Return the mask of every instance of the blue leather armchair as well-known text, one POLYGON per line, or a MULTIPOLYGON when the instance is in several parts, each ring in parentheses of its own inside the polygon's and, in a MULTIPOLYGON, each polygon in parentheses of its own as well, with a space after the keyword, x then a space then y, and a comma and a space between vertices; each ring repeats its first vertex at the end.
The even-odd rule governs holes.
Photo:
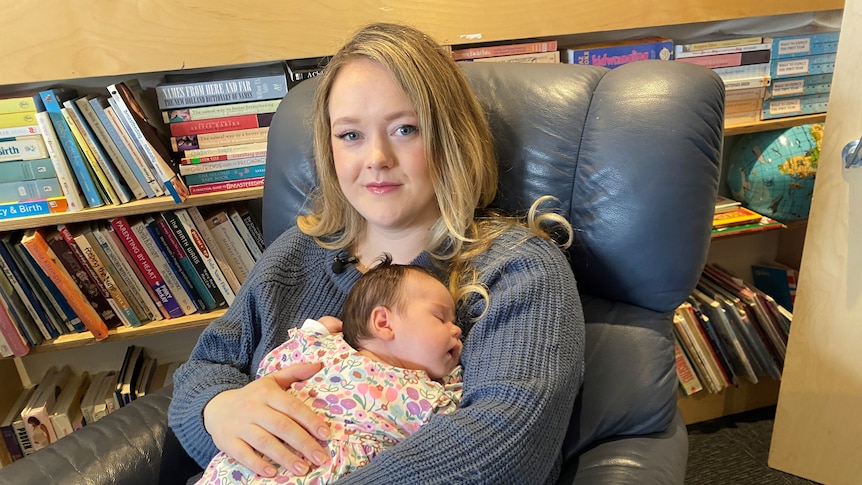
MULTIPOLYGON (((489 116, 501 165, 501 186, 497 206, 509 210, 523 210, 540 195, 555 195, 576 230, 576 241, 568 252, 580 288, 586 320, 586 375, 568 429, 560 484, 683 483, 687 458, 687 434, 676 404, 671 312, 692 290, 706 259, 718 179, 723 130, 724 89, 720 79, 707 69, 685 63, 642 61, 610 70, 590 66, 478 63, 463 66, 489 116)), ((170 388, 143 398, 47 448, 0 471, 0 483, 181 483, 196 470, 168 429, 166 417, 170 388)), ((282 103, 270 129, 263 216, 265 239, 269 242, 293 222, 314 182, 307 125, 301 122, 309 109, 314 80, 300 84, 282 103)))

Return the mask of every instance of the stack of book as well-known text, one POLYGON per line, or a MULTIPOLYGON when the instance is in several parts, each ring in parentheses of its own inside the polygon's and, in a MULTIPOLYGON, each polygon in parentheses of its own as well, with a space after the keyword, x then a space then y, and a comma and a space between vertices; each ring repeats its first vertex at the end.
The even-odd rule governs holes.
POLYGON ((747 37, 715 38, 681 42, 674 47, 676 61, 697 64, 713 69, 724 82, 726 90, 725 125, 734 125, 752 123, 760 120, 765 88, 770 82, 770 63, 772 56, 772 40, 761 36, 747 37))
POLYGON ((320 75, 331 58, 330 56, 310 58, 286 60, 285 64, 288 80, 288 90, 293 88, 302 81, 320 75))
POLYGON ((737 386, 743 378, 755 384, 762 378, 780 380, 792 315, 767 294, 717 265, 708 263, 692 295, 675 310, 673 318, 675 339, 677 373, 681 389, 687 396, 703 390, 710 393, 716 393, 730 386, 737 386))
POLYGON ((37 110, 45 112, 38 95, 23 95, 0 100, 0 219, 6 219, 55 212, 65 212, 69 207, 60 183, 40 126, 40 114, 37 110))
POLYGON ((181 74, 169 75, 155 87, 158 104, 169 132, 171 148, 180 162, 179 170, 191 194, 204 194, 242 188, 259 187, 263 186, 268 128, 281 100, 288 90, 288 83, 283 63, 278 63, 251 68, 222 70, 193 74, 181 74))
POLYGON ((51 367, 36 386, 21 391, 11 408, 0 423, 3 439, 0 443, 13 461, 27 456, 100 419, 109 413, 148 393, 156 391, 171 381, 173 373, 179 363, 158 363, 155 358, 148 357, 141 347, 129 346, 120 371, 108 370, 91 375, 86 372, 77 375, 67 365, 61 368, 51 367))
POLYGON ((804 29, 783 34, 772 38, 771 84, 767 89, 761 116, 763 120, 826 112, 834 67, 839 35, 838 30, 808 27, 804 29))
POLYGON ((0 291, 0 356, 24 356, 34 346, 63 335, 89 331, 97 340, 105 338, 109 329, 118 326, 137 327, 150 322, 210 311, 228 306, 262 252, 263 242, 259 224, 244 207, 211 207, 204 213, 193 207, 140 216, 122 216, 103 221, 45 227, 5 233, 0 236, 0 291))
POLYGON ((716 203, 713 221, 712 238, 785 228, 785 225, 771 218, 764 216, 741 205, 741 203, 723 196, 718 196, 716 203))
POLYGON ((567 47, 561 49, 563 63, 599 66, 613 68, 632 62, 644 60, 671 60, 673 56, 673 41, 665 37, 655 36, 649 37, 610 42, 597 43, 567 47))
POLYGON ((560 53, 557 49, 557 41, 550 41, 543 41, 512 43, 452 49, 451 53, 456 62, 506 62, 529 63, 560 63, 560 53))

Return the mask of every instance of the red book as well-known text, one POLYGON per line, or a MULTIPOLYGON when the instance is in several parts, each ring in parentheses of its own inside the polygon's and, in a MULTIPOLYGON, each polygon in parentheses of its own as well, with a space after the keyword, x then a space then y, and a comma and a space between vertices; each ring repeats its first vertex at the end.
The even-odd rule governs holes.
POLYGON ((172 317, 180 317, 185 315, 183 310, 166 285, 164 279, 155 266, 126 219, 122 216, 108 220, 125 248, 134 261, 149 285, 153 290, 168 313, 172 317))
POLYGON ((261 114, 249 114, 203 120, 189 121, 170 123, 169 128, 172 136, 178 137, 212 133, 270 126, 274 113, 263 113, 261 114))
POLYGON ((27 354, 30 349, 29 345, 22 335, 10 314, 6 305, 2 298, 0 298, 0 331, 7 346, 15 357, 21 357, 27 354))
POLYGON ((553 51, 557 50, 557 41, 534 42, 478 47, 473 47, 461 49, 454 49, 451 54, 455 60, 461 60, 492 57, 520 54, 528 54, 553 51))
POLYGON ((68 303, 86 327, 93 335, 97 341, 106 338, 108 334, 108 327, 102 318, 90 304, 71 276, 47 242, 42 228, 26 230, 21 242, 39 266, 57 287, 68 303))

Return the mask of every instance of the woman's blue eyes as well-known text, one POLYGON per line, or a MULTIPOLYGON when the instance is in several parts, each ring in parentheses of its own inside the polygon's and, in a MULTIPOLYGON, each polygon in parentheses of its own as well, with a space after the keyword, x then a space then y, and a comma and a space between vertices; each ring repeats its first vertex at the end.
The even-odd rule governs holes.
POLYGON ((416 126, 410 125, 404 125, 404 126, 397 127, 396 132, 402 136, 411 134, 417 131, 418 130, 416 126))
POLYGON ((348 132, 341 134, 337 135, 336 134, 337 138, 346 140, 351 141, 357 140, 359 137, 358 133, 354 132, 348 132))
MULTIPOLYGON (((394 131, 394 133, 400 136, 408 136, 417 132, 418 132, 418 128, 413 125, 403 125, 398 127, 394 131)), ((350 131, 335 135, 339 139, 350 141, 355 141, 361 138, 360 133, 353 131, 350 131)))

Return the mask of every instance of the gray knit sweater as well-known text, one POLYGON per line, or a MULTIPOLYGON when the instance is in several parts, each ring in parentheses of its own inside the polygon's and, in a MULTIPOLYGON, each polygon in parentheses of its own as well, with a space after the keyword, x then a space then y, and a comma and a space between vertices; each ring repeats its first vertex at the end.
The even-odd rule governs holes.
MULTIPOLYGON (((561 461, 561 446, 583 373, 584 321, 574 278, 563 253, 547 240, 528 236, 523 228, 511 228, 476 262, 491 296, 489 312, 474 324, 465 325, 464 390, 460 408, 451 414, 437 416, 403 442, 377 456, 369 465, 341 479, 338 483, 546 483, 557 479, 561 461)), ((242 387, 252 379, 257 365, 266 353, 286 339, 290 328, 300 326, 305 318, 340 314, 344 297, 361 274, 352 267, 338 275, 330 267, 336 252, 323 249, 293 227, 273 242, 260 259, 225 315, 211 323, 203 332, 188 361, 174 375, 174 396, 169 409, 169 423, 188 453, 203 467, 218 451, 203 425, 202 412, 206 403, 221 391, 242 387)), ((470 314, 479 314, 484 305, 477 297, 458 308, 460 322, 468 322, 470 314)), ((425 252, 414 262, 430 268, 431 260, 425 252)))

